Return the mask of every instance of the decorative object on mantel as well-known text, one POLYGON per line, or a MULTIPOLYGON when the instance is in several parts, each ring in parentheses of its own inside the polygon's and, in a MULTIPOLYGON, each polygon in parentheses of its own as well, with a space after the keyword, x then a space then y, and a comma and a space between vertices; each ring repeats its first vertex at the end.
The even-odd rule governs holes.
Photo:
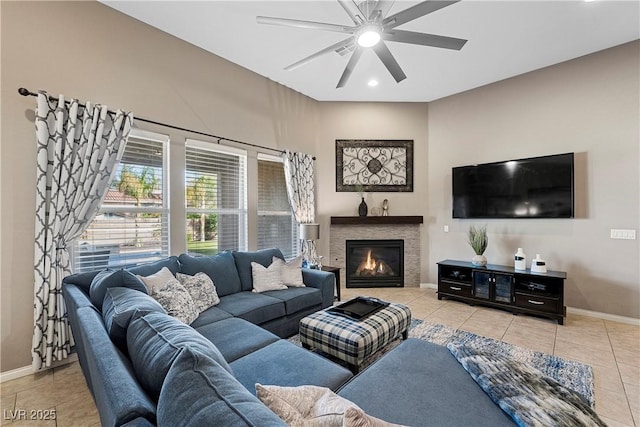
POLYGON ((382 216, 388 216, 388 199, 384 199, 382 206, 382 216))
POLYGON ((356 191, 361 199, 361 203, 359 204, 358 211, 359 216, 367 216, 368 212, 368 207, 364 199, 364 192, 363 187, 361 184, 357 184, 356 187, 356 191))
POLYGON ((320 226, 316 223, 304 223, 300 225, 300 238, 307 243, 303 248, 303 266, 312 268, 317 267, 319 263, 316 248, 315 241, 319 239, 319 232, 320 226))
POLYGON ((486 231, 486 226, 477 229, 474 225, 471 225, 469 229, 468 236, 468 241, 470 245, 473 249, 476 255, 472 258, 472 264, 478 266, 486 266, 487 260, 485 256, 483 255, 487 247, 488 243, 488 237, 486 231))
POLYGON ((365 192, 413 192, 413 140, 336 140, 336 192, 348 192, 357 191, 356 186, 360 184, 365 192))
POLYGON ((375 216, 381 216, 382 212, 382 208, 380 207, 374 206, 376 207, 372 207, 371 212, 372 215, 375 216))

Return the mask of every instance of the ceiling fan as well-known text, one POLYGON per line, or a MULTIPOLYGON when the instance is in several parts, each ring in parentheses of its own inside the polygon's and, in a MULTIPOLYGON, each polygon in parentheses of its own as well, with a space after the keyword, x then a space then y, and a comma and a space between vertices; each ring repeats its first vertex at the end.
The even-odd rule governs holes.
POLYGON ((399 26, 455 3, 460 0, 446 1, 427 0, 392 15, 386 16, 395 0, 367 0, 357 3, 353 0, 337 0, 355 24, 352 26, 274 17, 258 16, 257 23, 336 32, 350 34, 347 38, 296 62, 286 67, 285 70, 289 71, 306 64, 323 55, 334 51, 342 56, 352 53, 336 88, 344 87, 365 49, 372 49, 396 81, 400 82, 407 77, 387 46, 385 41, 404 43, 456 50, 460 50, 468 40, 463 39, 396 29, 399 26))

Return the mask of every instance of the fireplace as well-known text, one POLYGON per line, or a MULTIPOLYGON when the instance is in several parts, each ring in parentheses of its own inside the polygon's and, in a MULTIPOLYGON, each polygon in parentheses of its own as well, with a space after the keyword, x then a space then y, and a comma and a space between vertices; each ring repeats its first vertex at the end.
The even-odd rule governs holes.
POLYGON ((346 288, 369 287, 404 287, 404 240, 346 240, 346 288))

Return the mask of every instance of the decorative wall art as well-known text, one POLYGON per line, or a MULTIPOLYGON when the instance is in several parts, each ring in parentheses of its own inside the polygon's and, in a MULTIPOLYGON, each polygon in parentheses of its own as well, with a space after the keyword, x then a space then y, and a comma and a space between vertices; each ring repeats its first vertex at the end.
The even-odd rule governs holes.
POLYGON ((336 140, 336 192, 352 192, 357 191, 356 186, 366 192, 413 192, 413 140, 336 140))

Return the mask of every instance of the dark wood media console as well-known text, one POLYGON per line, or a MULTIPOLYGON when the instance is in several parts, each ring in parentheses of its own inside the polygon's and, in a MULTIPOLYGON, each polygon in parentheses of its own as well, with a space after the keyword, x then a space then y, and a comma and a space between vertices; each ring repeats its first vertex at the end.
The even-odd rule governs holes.
POLYGON ((473 305, 477 304, 509 310, 516 314, 529 314, 547 317, 556 320, 562 326, 566 312, 564 304, 564 282, 567 273, 559 271, 549 271, 545 273, 535 273, 528 270, 516 270, 512 267, 488 264, 484 267, 475 266, 469 262, 450 260, 438 261, 438 299, 445 297, 460 300, 473 305))

